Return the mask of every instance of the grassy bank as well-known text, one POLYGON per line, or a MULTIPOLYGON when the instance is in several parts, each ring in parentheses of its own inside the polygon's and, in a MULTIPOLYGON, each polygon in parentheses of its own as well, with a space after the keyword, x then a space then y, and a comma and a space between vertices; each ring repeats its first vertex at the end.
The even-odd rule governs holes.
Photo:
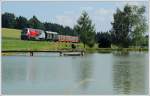
MULTIPOLYGON (((42 41, 33 41, 21 40, 20 37, 21 30, 11 29, 6 28, 2 28, 2 50, 70 50, 71 48, 71 44, 69 43, 62 42, 58 42, 42 41)), ((84 49, 84 47, 82 43, 76 43, 77 49, 82 49, 87 50, 89 52, 93 52, 95 51, 102 52, 106 53, 105 52, 117 51, 123 50, 124 51, 148 51, 148 48, 126 48, 120 49, 104 48, 99 48, 95 47, 97 46, 96 44, 94 48, 88 48, 86 45, 86 49, 84 49)))
POLYGON ((113 51, 148 51, 148 48, 124 48, 120 49, 106 48, 86 48, 87 52, 96 52, 105 53, 109 53, 113 51))

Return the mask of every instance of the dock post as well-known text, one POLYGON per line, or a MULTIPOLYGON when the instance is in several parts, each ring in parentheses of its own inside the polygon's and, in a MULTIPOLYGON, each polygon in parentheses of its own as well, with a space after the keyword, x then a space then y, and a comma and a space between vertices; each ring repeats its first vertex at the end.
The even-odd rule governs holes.
POLYGON ((81 50, 81 56, 85 55, 84 54, 83 50, 82 52, 81 50))
POLYGON ((60 56, 62 56, 62 51, 58 52, 60 53, 60 56))
POLYGON ((33 52, 31 50, 30 52, 30 56, 33 56, 33 52))

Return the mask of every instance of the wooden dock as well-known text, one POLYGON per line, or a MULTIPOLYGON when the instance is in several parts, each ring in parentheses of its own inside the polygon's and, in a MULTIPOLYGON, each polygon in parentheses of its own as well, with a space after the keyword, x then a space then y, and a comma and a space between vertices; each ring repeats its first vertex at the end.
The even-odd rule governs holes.
POLYGON ((37 51, 39 50, 31 51, 25 50, 27 51, 23 50, 2 50, 2 53, 30 53, 30 56, 34 56, 34 53, 59 53, 61 57, 62 56, 64 55, 65 56, 83 56, 84 55, 84 51, 82 50, 62 50, 52 51, 46 50, 40 51, 42 50, 37 51), (78 52, 78 53, 77 54, 77 52, 78 52))

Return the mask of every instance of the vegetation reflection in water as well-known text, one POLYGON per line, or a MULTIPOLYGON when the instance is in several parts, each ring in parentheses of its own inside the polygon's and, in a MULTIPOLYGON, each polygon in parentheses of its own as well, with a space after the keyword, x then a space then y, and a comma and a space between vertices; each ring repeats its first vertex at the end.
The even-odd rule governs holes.
POLYGON ((72 60, 72 62, 74 65, 73 66, 76 70, 75 69, 76 73, 75 71, 76 75, 76 80, 75 78, 76 83, 72 86, 70 86, 71 90, 70 89, 66 91, 67 94, 71 94, 73 91, 78 90, 76 91, 82 90, 82 94, 88 87, 90 82, 92 82, 95 80, 91 77, 92 73, 92 66, 93 68, 92 63, 90 59, 90 58, 85 57, 81 57, 80 60, 79 60, 75 62, 73 61, 80 58, 73 57, 71 58, 75 60, 72 60))
POLYGON ((146 56, 141 52, 142 53, 134 53, 135 56, 134 57, 129 54, 129 52, 118 52, 120 53, 113 55, 116 56, 117 56, 117 58, 113 58, 114 62, 113 63, 113 71, 112 71, 114 76, 113 77, 113 86, 116 93, 125 94, 144 94, 145 92, 148 93, 148 86, 146 89, 145 83, 146 83, 145 79, 142 78, 146 78, 145 70, 146 72, 145 64, 143 67, 143 65, 145 61, 144 59, 141 59, 146 56))

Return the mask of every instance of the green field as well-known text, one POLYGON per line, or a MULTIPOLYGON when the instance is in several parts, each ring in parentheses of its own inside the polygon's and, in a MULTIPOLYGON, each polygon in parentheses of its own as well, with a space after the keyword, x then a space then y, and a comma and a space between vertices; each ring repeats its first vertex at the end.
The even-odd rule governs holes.
MULTIPOLYGON (((11 29, 6 28, 2 28, 2 50, 67 50, 71 49, 71 43, 59 42, 41 41, 33 41, 21 40, 20 37, 21 30, 11 29)), ((77 49, 83 49, 83 44, 79 43, 76 43, 77 49)))

